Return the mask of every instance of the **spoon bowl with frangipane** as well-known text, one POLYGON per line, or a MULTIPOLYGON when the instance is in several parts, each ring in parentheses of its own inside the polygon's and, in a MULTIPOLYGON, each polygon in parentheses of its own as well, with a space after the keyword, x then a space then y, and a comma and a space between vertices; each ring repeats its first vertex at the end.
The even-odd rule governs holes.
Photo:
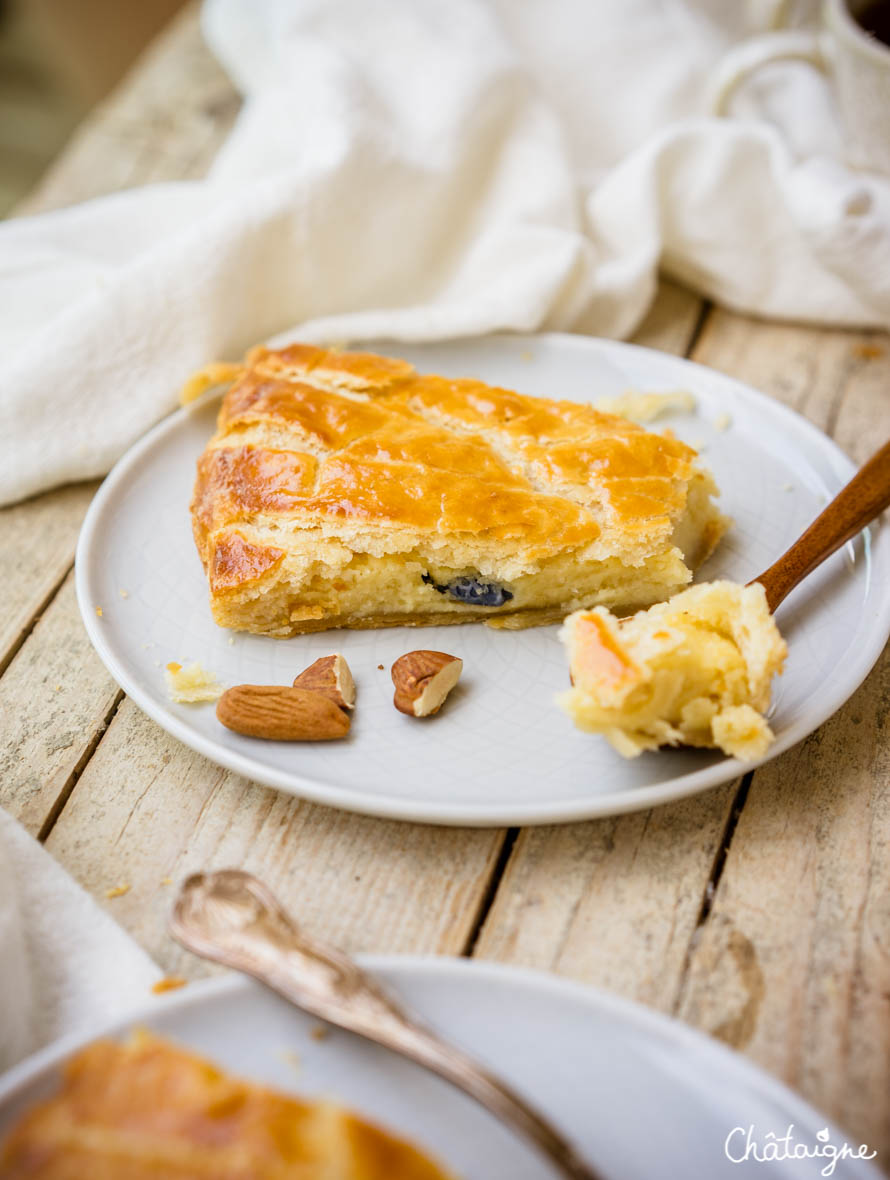
POLYGON ((788 651, 772 615, 790 592, 807 576, 890 505, 890 441, 873 456, 800 537, 775 563, 745 586, 725 580, 699 584, 628 618, 618 619, 603 608, 577 612, 567 619, 562 632, 568 651, 572 686, 557 699, 579 729, 603 735, 620 754, 631 758, 646 750, 675 747, 719 748, 742 761, 752 762, 764 757, 774 736, 766 718, 773 675, 781 672, 788 651))

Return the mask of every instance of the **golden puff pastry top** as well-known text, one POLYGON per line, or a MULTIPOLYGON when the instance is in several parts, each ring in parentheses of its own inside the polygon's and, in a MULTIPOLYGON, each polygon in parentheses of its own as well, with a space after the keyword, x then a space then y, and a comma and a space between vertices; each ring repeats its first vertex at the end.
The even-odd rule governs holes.
MULTIPOLYGON (((618 557, 634 565, 669 547, 693 478, 714 490, 709 476, 695 466, 696 452, 671 436, 648 432, 631 422, 578 403, 527 396, 472 380, 418 374, 407 361, 296 344, 278 350, 252 349, 223 400, 216 433, 200 460, 192 508, 197 544, 215 591, 258 579, 285 555, 275 543, 276 519, 293 528, 324 528, 325 535, 364 546, 368 552, 403 551, 440 536, 467 536, 484 551, 487 540, 515 556, 515 569, 527 569, 565 549, 593 545, 592 557, 618 557), (237 526, 260 520, 267 526, 260 541, 237 526)), ((189 384, 200 392, 207 384, 199 375, 189 384)))
POLYGON ((314 1180, 327 1176, 350 1180, 450 1180, 448 1175, 418 1150, 330 1102, 309 1102, 228 1076, 212 1064, 154 1035, 138 1032, 127 1044, 99 1040, 82 1051, 65 1066, 61 1092, 26 1113, 0 1150, 0 1180, 88 1180, 92 1177, 122 1180, 314 1180))

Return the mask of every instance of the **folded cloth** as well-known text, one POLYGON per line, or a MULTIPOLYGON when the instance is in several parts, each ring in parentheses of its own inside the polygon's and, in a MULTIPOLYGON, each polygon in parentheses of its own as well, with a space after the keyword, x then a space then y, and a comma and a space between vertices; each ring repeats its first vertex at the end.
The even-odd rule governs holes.
POLYGON ((73 881, 58 863, 11 817, 0 810, 0 1072, 64 1034, 86 1033, 119 1016, 125 1016, 146 1001, 151 983, 160 977, 160 971, 146 953, 73 881))
POLYGON ((174 406, 177 388, 191 370, 293 325, 305 340, 429 339, 497 330, 565 329, 620 337, 633 332, 654 294, 658 266, 727 306, 767 316, 869 327, 890 326, 890 180, 845 168, 830 81, 804 61, 769 65, 739 87, 727 118, 712 117, 714 89, 727 54, 786 15, 803 30, 816 22, 818 0, 752 0, 744 5, 715 0, 531 0, 252 0, 205 0, 206 38, 247 101, 206 180, 148 186, 0 228, 0 502, 12 501, 58 482, 101 474, 151 424, 174 406))

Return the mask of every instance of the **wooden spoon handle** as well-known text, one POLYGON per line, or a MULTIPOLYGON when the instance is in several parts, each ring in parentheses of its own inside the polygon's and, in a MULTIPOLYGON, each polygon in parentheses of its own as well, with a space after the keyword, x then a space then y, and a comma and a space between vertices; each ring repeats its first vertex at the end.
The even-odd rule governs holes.
POLYGON ((774 612, 787 595, 813 570, 890 505, 890 442, 887 442, 861 469, 830 503, 796 542, 768 569, 754 580, 764 586, 770 611, 774 612))

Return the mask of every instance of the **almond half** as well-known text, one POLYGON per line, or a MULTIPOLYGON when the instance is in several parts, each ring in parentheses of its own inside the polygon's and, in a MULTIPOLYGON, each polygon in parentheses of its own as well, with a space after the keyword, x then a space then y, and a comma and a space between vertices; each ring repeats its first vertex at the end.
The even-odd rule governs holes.
POLYGON ((284 741, 322 741, 345 737, 350 729, 350 716, 329 698, 321 693, 288 686, 266 686, 245 684, 228 689, 219 699, 216 711, 217 718, 226 727, 245 736, 284 741))
POLYGON ((294 687, 323 694, 335 703, 341 709, 354 709, 356 692, 354 680, 345 658, 338 652, 318 659, 297 676, 293 682, 294 687))
POLYGON ((421 717, 435 714, 441 707, 446 697, 459 680, 463 665, 462 660, 446 653, 428 650, 418 650, 404 654, 393 664, 391 672, 395 687, 394 704, 398 710, 410 716, 421 717))

